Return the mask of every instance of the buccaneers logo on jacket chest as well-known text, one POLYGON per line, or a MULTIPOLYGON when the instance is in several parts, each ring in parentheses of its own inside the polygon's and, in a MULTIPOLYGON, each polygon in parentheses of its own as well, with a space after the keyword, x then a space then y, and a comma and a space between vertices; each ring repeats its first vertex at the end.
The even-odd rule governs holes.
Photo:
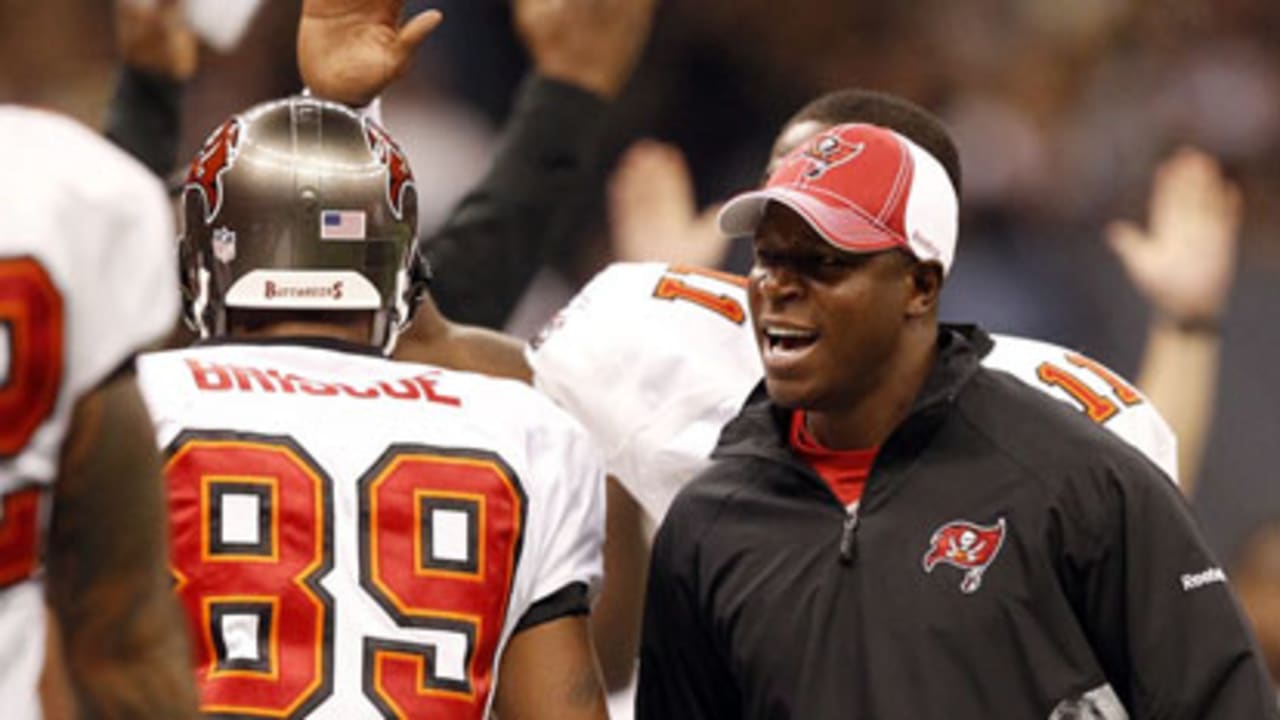
POLYGON ((950 565, 965 572, 959 589, 966 594, 972 594, 980 588, 984 572, 993 563, 1003 544, 1006 530, 1005 520, 1001 516, 994 525, 984 526, 966 521, 952 521, 938 528, 932 535, 929 548, 922 559, 924 570, 930 574, 938 564, 950 565))

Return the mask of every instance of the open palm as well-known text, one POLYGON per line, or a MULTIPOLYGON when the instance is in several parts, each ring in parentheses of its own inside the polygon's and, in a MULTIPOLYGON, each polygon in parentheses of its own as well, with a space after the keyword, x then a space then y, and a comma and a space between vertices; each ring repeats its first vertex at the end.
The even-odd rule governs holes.
POLYGON ((728 239, 721 236, 715 223, 717 207, 698 212, 692 178, 682 153, 674 146, 647 140, 638 142, 625 153, 609 183, 608 208, 613 249, 616 259, 623 261, 658 261, 713 268, 719 265, 728 249, 728 239))
POLYGON ((404 73, 415 49, 444 19, 438 10, 427 10, 416 15, 402 25, 400 19, 404 0, 304 0, 298 34, 298 55, 299 69, 307 86, 319 96, 356 106, 368 104, 394 80, 404 73))
POLYGON ((1108 229, 1108 238, 1138 290, 1159 312, 1180 323, 1214 322, 1220 316, 1234 276, 1239 232, 1243 214, 1241 194, 1237 186, 1225 178, 1216 160, 1200 151, 1184 147, 1157 168, 1151 193, 1147 229, 1130 222, 1114 222, 1108 229))

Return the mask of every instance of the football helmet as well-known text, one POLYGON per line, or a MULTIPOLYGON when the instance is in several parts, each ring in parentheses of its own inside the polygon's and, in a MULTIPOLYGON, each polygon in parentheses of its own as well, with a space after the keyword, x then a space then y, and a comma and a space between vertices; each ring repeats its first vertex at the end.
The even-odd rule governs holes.
POLYGON ((426 274, 416 251, 417 199, 413 176, 405 155, 388 133, 372 120, 342 105, 300 95, 260 104, 227 120, 211 134, 191 164, 183 188, 179 256, 186 318, 202 338, 226 334, 228 308, 271 310, 366 310, 375 313, 370 343, 388 353, 424 291, 426 274))

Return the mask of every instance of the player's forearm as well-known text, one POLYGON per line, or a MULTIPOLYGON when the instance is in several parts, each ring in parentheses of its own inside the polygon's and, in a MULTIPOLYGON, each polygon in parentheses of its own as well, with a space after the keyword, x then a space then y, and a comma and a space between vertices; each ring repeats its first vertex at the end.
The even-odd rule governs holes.
POLYGON ((113 598, 116 607, 81 606, 59 610, 65 624, 76 629, 64 641, 68 679, 77 701, 81 718, 196 718, 190 657, 178 609, 168 587, 162 583, 142 597, 122 593, 113 598))
POLYGON ((424 250, 433 269, 432 294, 444 315, 454 321, 497 329, 503 325, 539 268, 572 237, 588 196, 589 183, 596 170, 598 148, 607 106, 603 100, 577 87, 535 75, 526 81, 489 173, 455 208, 441 231, 427 241, 424 250))
POLYGON ((56 486, 48 552, 48 601, 63 632, 62 648, 69 682, 84 718, 195 718, 195 691, 185 627, 169 584, 166 516, 163 484, 151 425, 131 374, 122 373, 77 403, 56 486))
POLYGON ((587 618, 583 616, 568 616, 518 631, 513 637, 503 654, 499 685, 495 699, 496 715, 503 720, 606 720, 608 715, 598 670, 592 653, 587 618))
POLYGON ((638 660, 639 644, 649 549, 644 527, 643 510, 617 480, 611 477, 607 481, 606 541, 604 550, 605 576, 604 586, 592 614, 593 639, 600 661, 606 688, 609 692, 623 690, 633 682, 638 660))
POLYGON ((1189 496, 1193 493, 1213 414, 1220 354, 1220 337, 1215 327, 1186 327, 1169 320, 1158 318, 1152 321, 1137 384, 1169 423, 1178 440, 1178 465, 1183 492, 1189 496))
POLYGON ((118 74, 116 87, 107 110, 105 133, 115 144, 145 165, 160 178, 165 179, 177 168, 178 145, 181 127, 181 105, 183 85, 180 81, 127 66, 122 66, 118 74))

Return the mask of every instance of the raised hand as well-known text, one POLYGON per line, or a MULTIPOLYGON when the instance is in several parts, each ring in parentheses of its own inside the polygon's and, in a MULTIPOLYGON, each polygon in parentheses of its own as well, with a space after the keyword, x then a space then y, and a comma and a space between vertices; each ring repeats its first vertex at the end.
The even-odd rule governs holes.
POLYGON ((124 62, 128 66, 177 81, 185 81, 194 74, 198 66, 199 44, 196 35, 185 23, 181 0, 116 0, 116 23, 117 43, 124 62))
POLYGON ((440 23, 444 16, 437 10, 428 10, 417 14, 402 25, 400 15, 404 5, 404 0, 304 0, 298 31, 298 64, 304 82, 318 96, 356 106, 366 105, 406 71, 413 52, 440 23))
POLYGON ((1234 275, 1243 205, 1239 188, 1224 177, 1216 159, 1198 150, 1183 147, 1159 166, 1155 175, 1149 203, 1148 229, 1127 221, 1113 222, 1107 229, 1108 240, 1140 293, 1165 317, 1182 326, 1213 325, 1221 315, 1234 275))
POLYGON ((629 77, 648 37, 657 0, 513 0, 513 11, 517 28, 538 71, 545 76, 573 84, 607 98, 616 96, 629 77))
POLYGON ((723 260, 729 241, 719 233, 715 223, 716 207, 698 213, 692 179, 682 153, 674 146, 650 140, 643 140, 631 146, 623 156, 609 183, 608 209, 612 242, 615 258, 625 261, 661 261, 703 267, 715 267, 723 260))

